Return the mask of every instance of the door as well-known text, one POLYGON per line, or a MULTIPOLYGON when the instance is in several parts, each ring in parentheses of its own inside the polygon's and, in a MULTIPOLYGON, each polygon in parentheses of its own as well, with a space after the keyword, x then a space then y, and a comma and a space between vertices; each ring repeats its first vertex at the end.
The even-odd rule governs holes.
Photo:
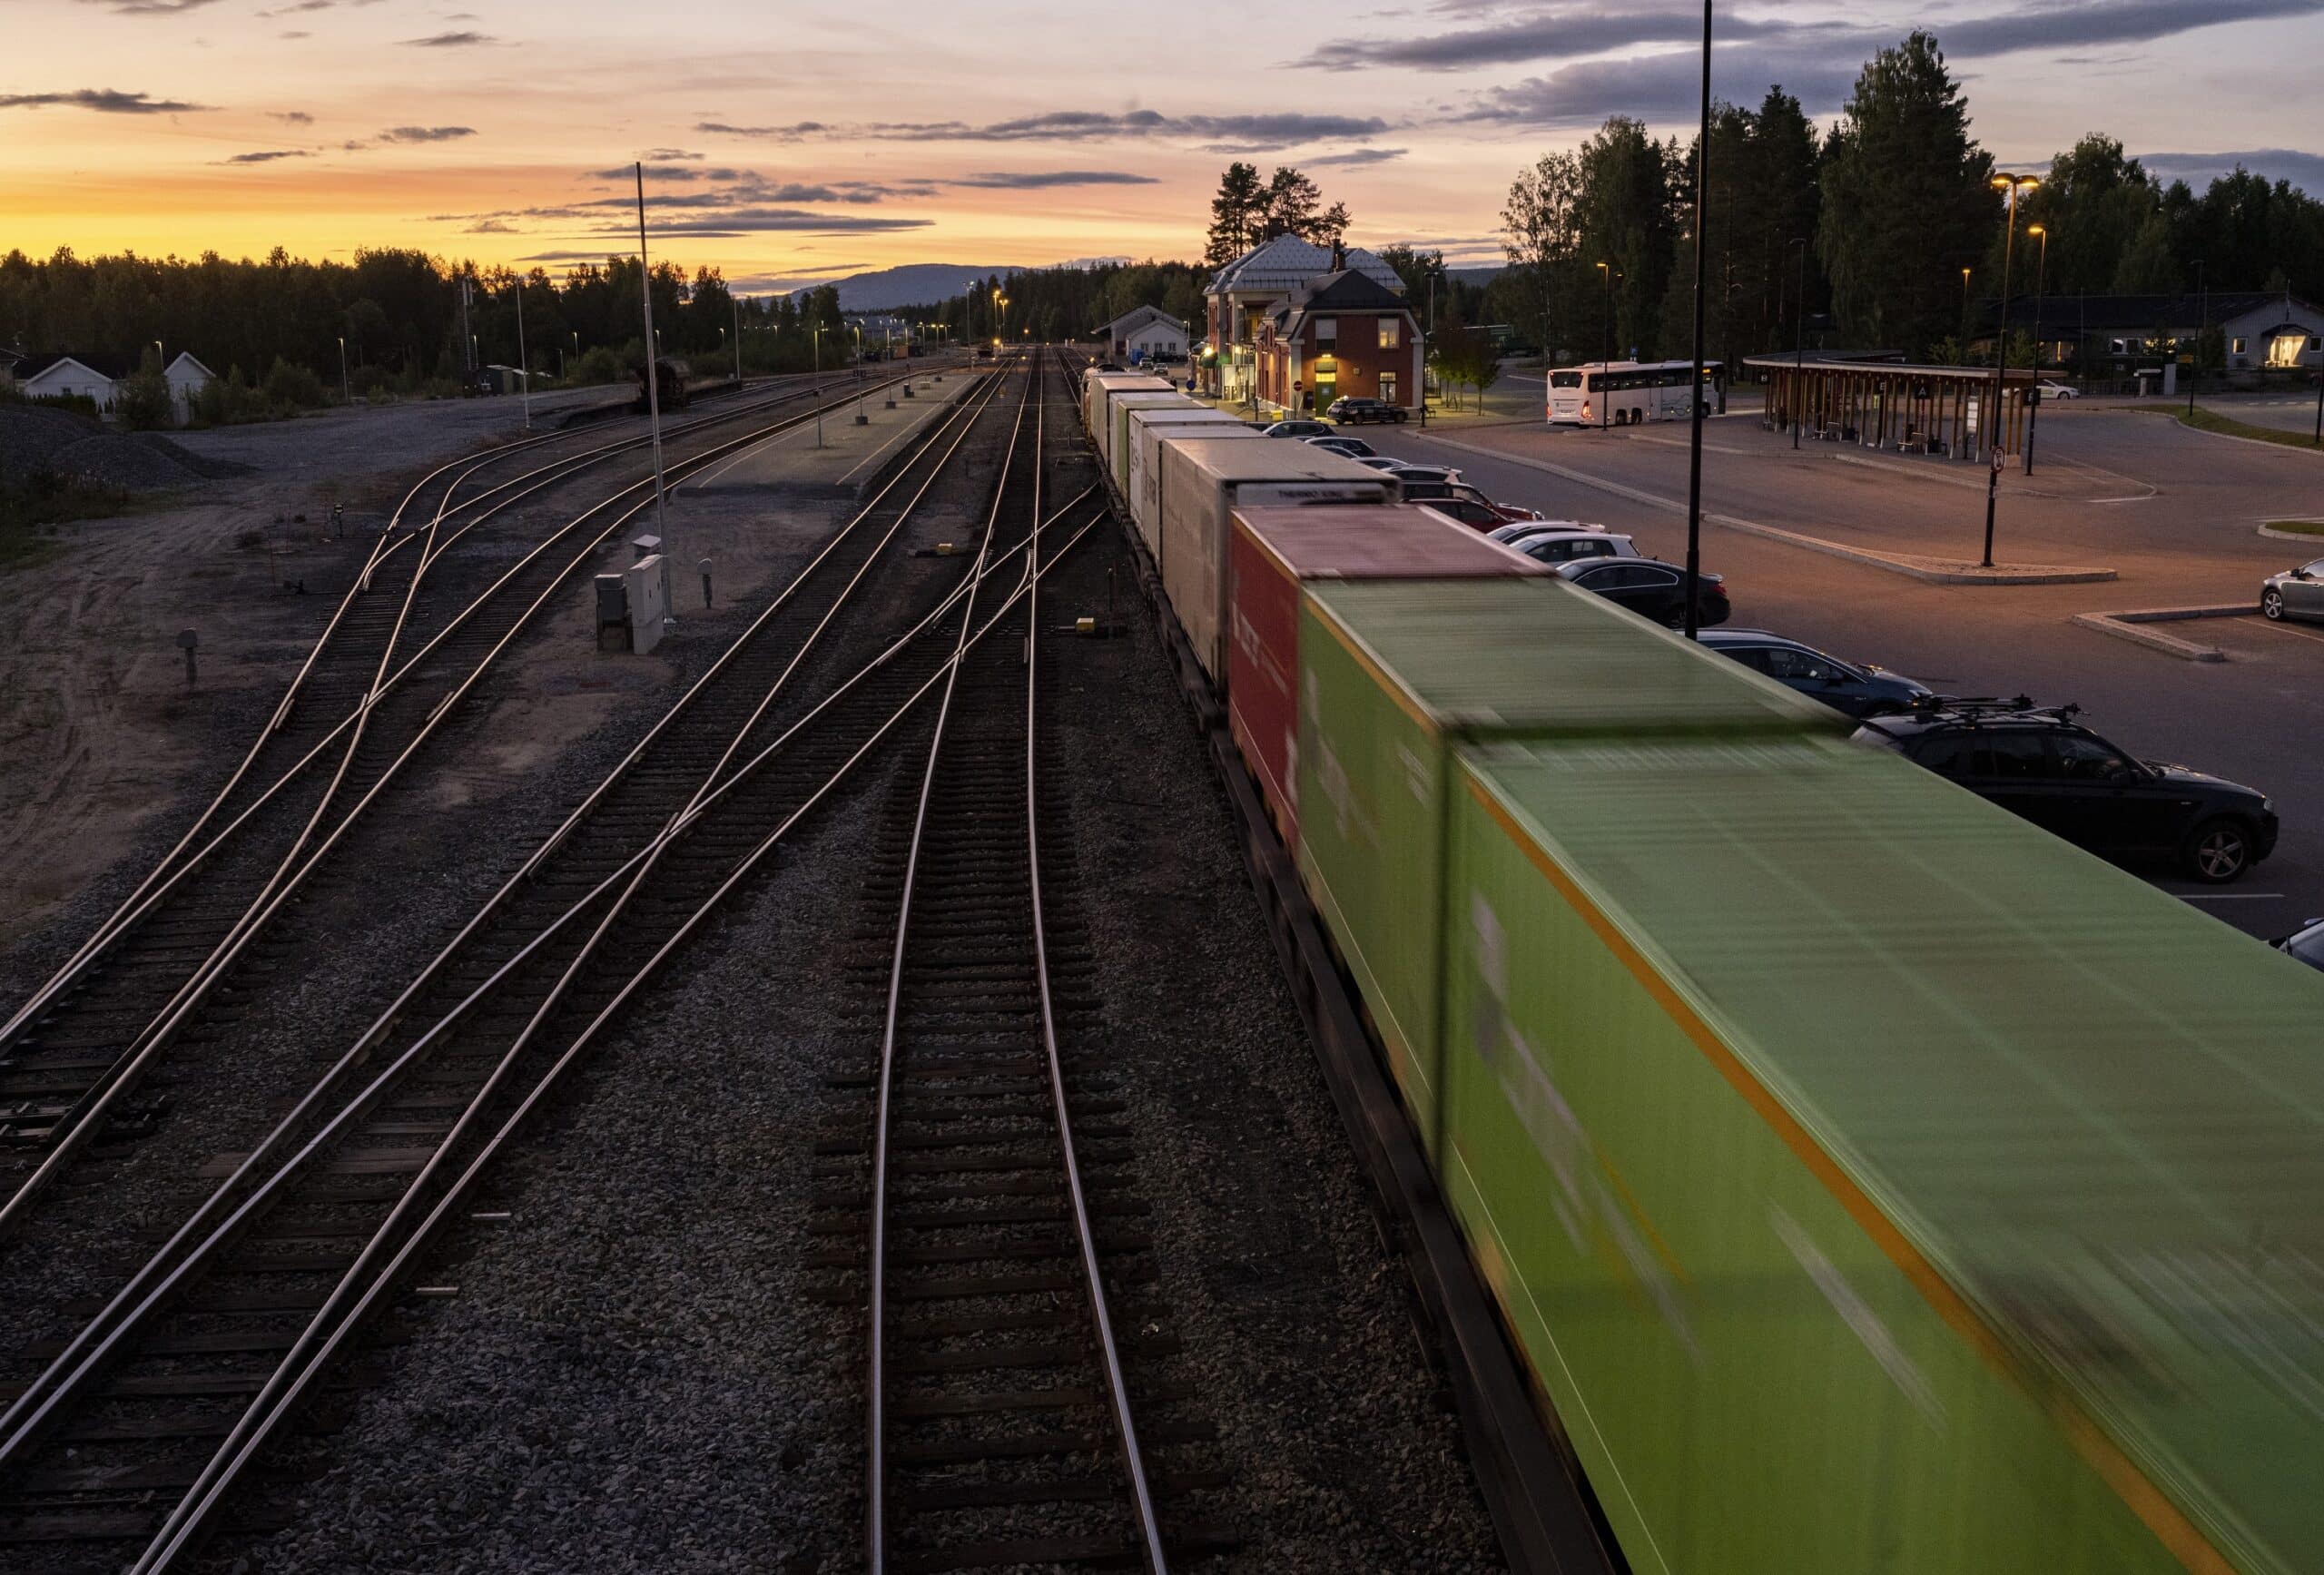
POLYGON ((2167 793, 2146 790, 2150 778, 2108 743, 2086 734, 2059 733, 2050 737, 2058 804, 2055 813, 2060 833, 2085 847, 2102 852, 2126 852, 2166 846, 2175 840, 2168 830, 2171 801, 2167 793))
POLYGON ((2287 612, 2303 617, 2324 618, 2324 558, 2306 566, 2283 585, 2283 597, 2287 612))
POLYGON ((1617 563, 1584 573, 1577 582, 1640 615, 1659 622, 1667 621, 1679 611, 1679 575, 1667 566, 1617 563))
POLYGON ((1972 768, 1974 775, 1967 784, 1993 802, 2070 841, 2082 842, 2083 837, 2074 834, 2075 822, 2064 807, 2053 762, 2044 733, 2032 729, 2004 729, 1980 733, 1972 768))
POLYGON ((1766 648, 1762 671, 1796 690, 1852 715, 1860 715, 1869 697, 1862 682, 1853 672, 1815 653, 1797 647, 1778 646, 1766 648))

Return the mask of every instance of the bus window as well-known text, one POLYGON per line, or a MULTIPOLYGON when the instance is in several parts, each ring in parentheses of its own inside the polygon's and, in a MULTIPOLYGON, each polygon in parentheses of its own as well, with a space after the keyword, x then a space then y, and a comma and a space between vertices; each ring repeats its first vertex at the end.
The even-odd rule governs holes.
POLYGON ((1574 389, 1586 387, 1583 374, 1577 371, 1561 369, 1552 372, 1550 386, 1554 389, 1574 389))

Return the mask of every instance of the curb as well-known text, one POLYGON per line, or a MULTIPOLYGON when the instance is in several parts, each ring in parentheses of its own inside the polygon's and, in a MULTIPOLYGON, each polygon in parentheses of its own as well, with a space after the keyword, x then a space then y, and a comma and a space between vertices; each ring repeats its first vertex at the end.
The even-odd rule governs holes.
POLYGON ((2157 650, 2179 659, 2201 663, 2224 663, 2228 658, 2223 651, 2141 626, 2149 624, 2213 617, 2250 615, 2257 607, 2241 604, 2230 605, 2208 605, 2074 615, 2073 624, 2157 650))
MULTIPOLYGON (((1978 586, 2014 586, 2096 583, 2116 580, 2118 573, 2111 568, 2036 565, 1999 566, 1991 570, 1935 559, 1915 559, 1855 546, 1708 511, 1701 517, 1709 523, 1930 583, 1978 586)), ((1683 514, 1685 507, 1675 500, 1545 461, 1446 438, 1432 438, 1444 446, 1482 457, 1519 464, 1645 505, 1683 514)))
MULTIPOLYGON (((2181 411, 2172 410, 2148 410, 2151 414, 2165 415, 2183 429, 2200 436, 2265 448, 2294 453, 2305 452, 2313 455, 2319 452, 2313 444, 2283 443, 2270 439, 2249 438, 2236 434, 2210 431, 2190 424, 2181 411)), ((2226 419, 2235 419, 2231 417, 2222 417, 2226 419)))
POLYGON ((2258 527, 2257 534, 2263 537, 2308 543, 2324 549, 2324 534, 2315 533, 2304 533, 2279 530, 2264 525, 2258 527))

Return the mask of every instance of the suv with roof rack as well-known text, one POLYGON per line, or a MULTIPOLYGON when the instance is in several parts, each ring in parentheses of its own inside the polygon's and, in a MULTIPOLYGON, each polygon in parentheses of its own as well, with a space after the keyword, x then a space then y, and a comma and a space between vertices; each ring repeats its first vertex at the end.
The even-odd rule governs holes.
POLYGON ((1981 700, 1933 695, 1902 714, 1866 721, 1854 738, 1896 752, 2081 847, 2113 860, 2169 861, 2196 881, 2215 885, 2234 881, 2273 851, 2280 824, 2269 799, 2255 790, 2181 766, 2138 760, 2076 722, 2079 706, 2034 707, 2027 697, 1981 700))

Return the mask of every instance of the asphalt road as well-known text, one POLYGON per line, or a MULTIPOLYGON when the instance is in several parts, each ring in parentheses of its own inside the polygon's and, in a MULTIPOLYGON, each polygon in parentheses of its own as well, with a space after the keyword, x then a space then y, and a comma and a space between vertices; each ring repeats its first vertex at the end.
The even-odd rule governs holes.
MULTIPOLYGON (((1856 660, 1876 662, 1950 694, 2031 694, 2038 704, 2079 703, 2091 727, 2142 757, 2182 763, 2257 787, 2272 796, 2284 826, 2277 853, 2235 886, 2215 891, 2151 871, 2160 883, 2248 932, 2272 937, 2324 912, 2324 625, 2271 626, 2255 616, 2176 624, 2171 632, 2224 650, 2223 664, 2185 662, 2072 624, 2075 613, 2255 601, 2261 578, 2319 554, 2255 532, 2262 521, 2316 514, 2324 504, 2324 457, 2205 437, 2149 412, 2051 408, 2041 418, 2034 477, 2011 472, 1997 506, 1997 561, 2110 566, 2116 581, 2069 586, 1962 586, 1929 583, 1728 528, 1705 527, 1703 566, 1726 576, 1738 625, 1771 629, 1856 660)), ((1798 454, 1748 411, 1708 423, 1704 472, 1706 510, 1876 550, 1974 560, 1985 522, 1983 473, 1971 466, 1811 442, 1798 454)), ((1645 552, 1683 562, 1689 432, 1682 422, 1625 433, 1554 429, 1531 425, 1364 432, 1383 453, 1454 465, 1493 497, 1634 534, 1645 552), (1654 503, 1603 489, 1599 481, 1652 497, 1654 503)))

